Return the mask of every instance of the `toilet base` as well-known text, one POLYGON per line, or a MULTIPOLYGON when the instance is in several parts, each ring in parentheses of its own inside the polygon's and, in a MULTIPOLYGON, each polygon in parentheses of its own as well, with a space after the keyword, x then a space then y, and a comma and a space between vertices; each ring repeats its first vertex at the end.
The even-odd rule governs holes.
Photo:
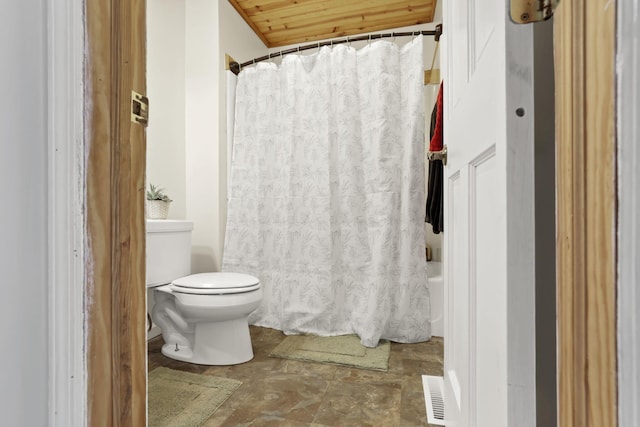
POLYGON ((232 365, 246 362, 254 358, 248 324, 248 315, 241 318, 231 320, 205 323, 196 323, 193 341, 193 348, 183 345, 176 345, 176 343, 165 343, 162 348, 162 354, 173 359, 190 363, 206 365, 232 365))

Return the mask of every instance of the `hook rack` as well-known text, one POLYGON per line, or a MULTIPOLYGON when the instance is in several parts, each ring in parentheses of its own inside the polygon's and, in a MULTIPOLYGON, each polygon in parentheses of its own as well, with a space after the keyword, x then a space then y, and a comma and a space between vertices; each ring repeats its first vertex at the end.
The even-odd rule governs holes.
POLYGON ((447 164, 447 147, 448 146, 444 145, 443 149, 439 151, 428 151, 427 154, 427 158, 429 161, 436 160, 442 160, 444 166, 445 165, 447 164))

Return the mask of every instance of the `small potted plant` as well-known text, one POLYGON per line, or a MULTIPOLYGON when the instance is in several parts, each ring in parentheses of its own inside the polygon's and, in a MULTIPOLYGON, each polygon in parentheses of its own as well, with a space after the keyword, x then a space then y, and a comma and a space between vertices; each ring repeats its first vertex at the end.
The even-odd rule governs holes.
POLYGON ((164 189, 157 187, 152 184, 150 184, 149 190, 146 191, 147 207, 147 218, 152 219, 166 219, 168 215, 169 207, 172 200, 164 193, 164 189))

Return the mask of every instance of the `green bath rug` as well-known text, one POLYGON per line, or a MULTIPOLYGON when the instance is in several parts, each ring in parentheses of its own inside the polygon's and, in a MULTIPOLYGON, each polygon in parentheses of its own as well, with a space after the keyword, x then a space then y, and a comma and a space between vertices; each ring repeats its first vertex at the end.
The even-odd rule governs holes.
POLYGON ((236 380, 179 371, 162 367, 158 367, 149 373, 148 380, 148 427, 167 427, 171 426, 190 427, 201 426, 222 404, 242 383, 236 380))
POLYGON ((370 370, 387 371, 390 352, 390 342, 381 340, 376 348, 363 347, 360 343, 360 338, 355 335, 347 335, 331 337, 322 337, 307 335, 287 336, 268 356, 273 357, 322 363, 336 364, 370 370))

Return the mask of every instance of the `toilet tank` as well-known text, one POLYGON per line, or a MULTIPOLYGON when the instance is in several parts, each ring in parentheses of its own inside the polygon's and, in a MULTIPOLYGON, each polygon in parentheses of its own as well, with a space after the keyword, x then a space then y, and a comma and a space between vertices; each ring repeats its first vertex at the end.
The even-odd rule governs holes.
POLYGON ((191 271, 191 235, 194 222, 185 220, 146 220, 146 284, 148 288, 169 283, 175 279, 189 275, 191 271))

